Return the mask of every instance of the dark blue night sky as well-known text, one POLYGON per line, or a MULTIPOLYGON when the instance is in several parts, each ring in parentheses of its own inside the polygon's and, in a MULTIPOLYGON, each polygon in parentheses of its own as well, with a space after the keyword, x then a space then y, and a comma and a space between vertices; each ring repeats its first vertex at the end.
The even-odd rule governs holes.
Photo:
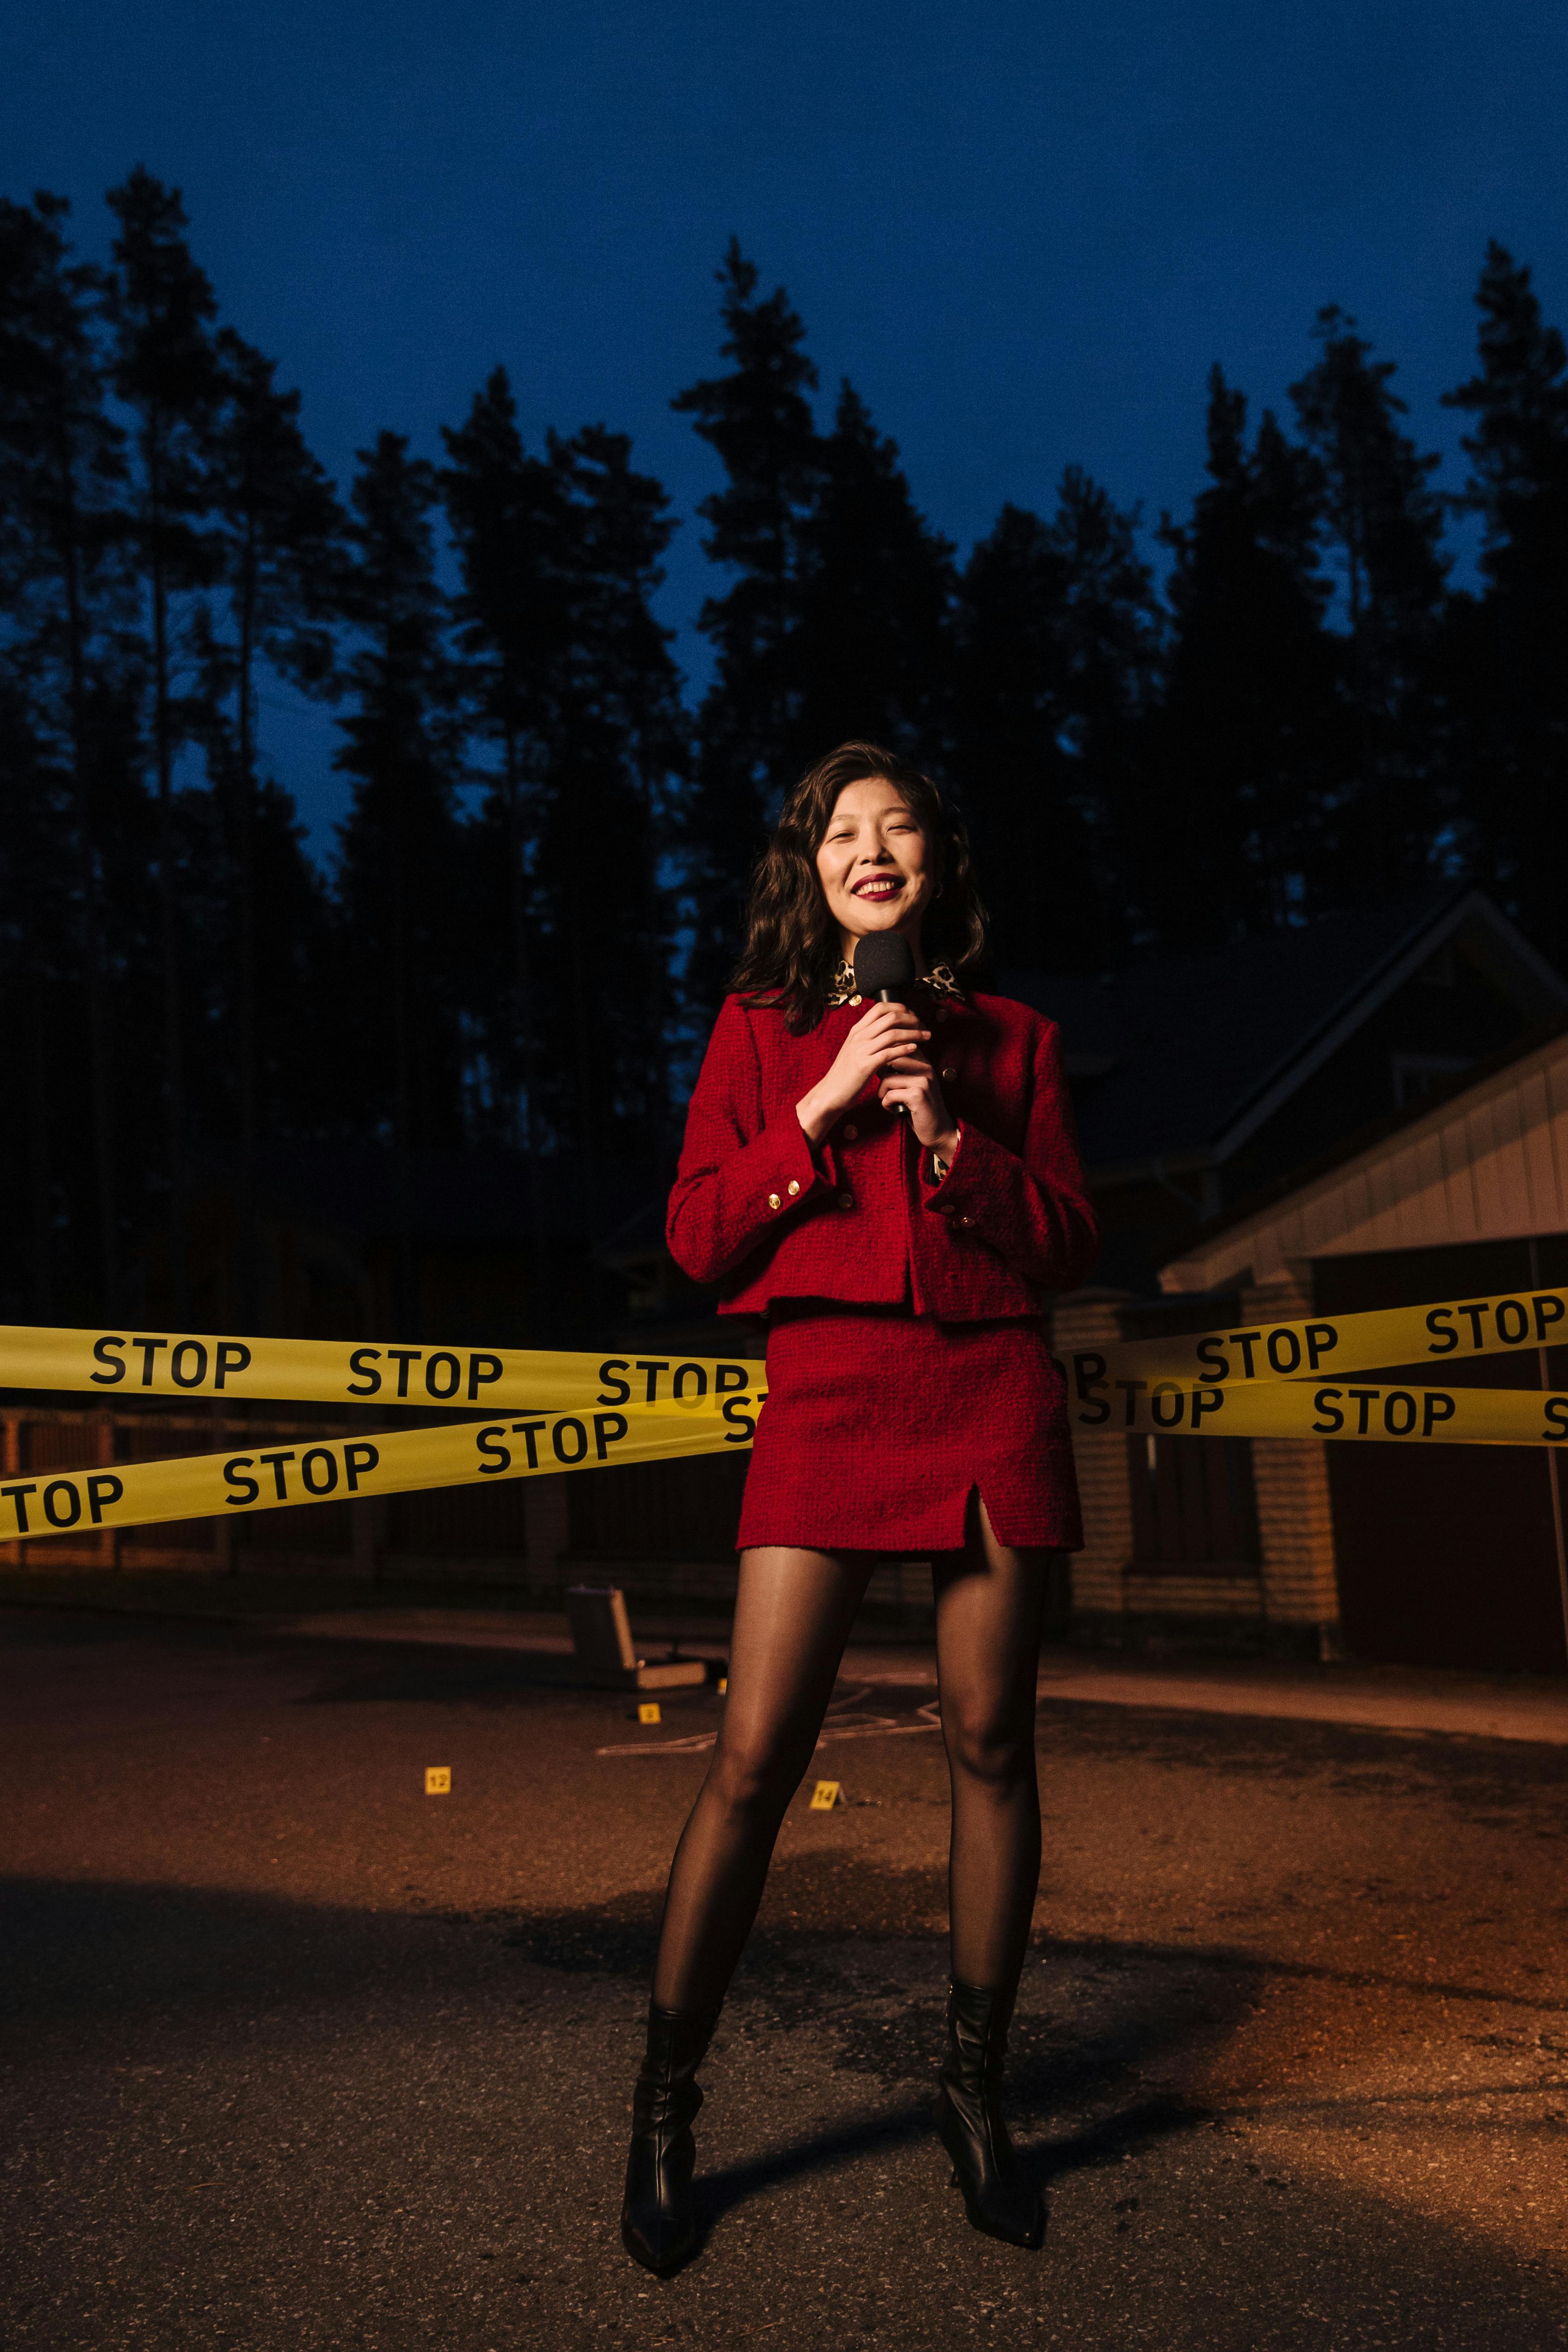
MULTIPOLYGON (((803 310, 827 396, 847 373, 899 442, 921 504, 961 544, 986 527, 1003 498, 1047 505, 1063 463, 1079 460, 1149 517, 1186 504, 1199 478, 1204 374, 1215 358, 1258 400, 1277 400, 1307 362, 1315 310, 1338 300, 1392 358, 1426 444, 1452 450, 1456 430, 1436 395, 1470 369, 1473 288, 1489 235, 1533 265, 1549 315, 1568 323, 1568 16, 1552 0, 1298 0, 1265 10, 1224 0, 1098 0, 1094 7, 904 5, 589 5, 574 9, 382 1, 53 0, 46 10, 10 0, 0 65, 6 192, 52 187, 73 198, 85 247, 106 245, 101 192, 138 162, 184 190, 195 246, 231 320, 302 387, 311 441, 339 474, 378 426, 396 425, 429 449, 498 358, 509 366, 532 433, 598 418, 627 430, 687 514, 714 469, 668 398, 717 359, 713 268, 731 233, 803 310)), ((341 803, 325 719, 296 725, 274 708, 274 756, 318 827, 341 803)), ((666 615, 689 625, 706 571, 689 523, 674 550, 666 615)))

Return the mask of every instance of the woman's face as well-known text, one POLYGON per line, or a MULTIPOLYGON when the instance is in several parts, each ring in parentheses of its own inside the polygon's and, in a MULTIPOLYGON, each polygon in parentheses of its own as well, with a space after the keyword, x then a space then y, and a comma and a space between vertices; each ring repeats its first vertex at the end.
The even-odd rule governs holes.
POLYGON ((934 860, 927 835, 901 791, 884 778, 873 778, 848 784, 839 795, 816 856, 816 869, 829 910, 838 926, 843 954, 852 961, 856 941, 871 933, 902 929, 918 949, 921 922, 935 887, 934 860))

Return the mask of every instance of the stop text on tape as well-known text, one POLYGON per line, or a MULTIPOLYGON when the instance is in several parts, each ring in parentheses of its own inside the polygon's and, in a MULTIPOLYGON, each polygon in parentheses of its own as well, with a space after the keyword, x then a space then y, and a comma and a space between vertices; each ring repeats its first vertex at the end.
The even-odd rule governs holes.
POLYGON ((1078 1371, 1068 1401, 1069 1422, 1086 1433, 1252 1438, 1273 1437, 1479 1444, 1552 1445, 1568 1441, 1568 1393, 1525 1389, 1446 1388, 1427 1383, 1271 1381, 1235 1387, 1191 1387, 1176 1380, 1110 1381, 1078 1371))
POLYGON ((556 1412, 569 1408, 668 1404, 711 1410, 757 1386, 765 1368, 750 1360, 542 1350, 380 1344, 168 1332, 128 1326, 113 1330, 0 1325, 0 1388, 69 1390, 99 1394, 115 1402, 133 1395, 420 1408, 456 1404, 483 1410, 556 1412))
POLYGON ((1184 1387, 1222 1387, 1319 1376, 1331 1378, 1359 1370, 1521 1352, 1568 1344, 1568 1291, 1542 1288, 1479 1299, 1462 1297, 1419 1306, 1215 1329, 1192 1334, 1154 1336, 1074 1352, 1067 1360, 1076 1376, 1080 1370, 1113 1383, 1173 1381, 1184 1387))
MULTIPOLYGON (((0 1386, 317 1402, 428 1405, 456 1399, 525 1417, 321 1441, 317 1444, 64 1472, 0 1484, 0 1542, 203 1517, 709 1453, 750 1444, 765 1392, 765 1367, 752 1360, 401 1346, 0 1326, 0 1386)), ((1552 1391, 1347 1381, 1359 1370, 1522 1351, 1568 1343, 1568 1293, 1534 1288, 1521 1294, 1118 1343, 1069 1356, 1069 1419, 1079 1431, 1525 1445, 1557 1444, 1568 1438, 1568 1395, 1552 1391)))
POLYGON ((721 1412, 695 1415, 672 1403, 588 1412, 527 1415, 514 1421, 468 1422, 283 1447, 259 1447, 16 1478, 0 1483, 0 1541, 37 1539, 76 1531, 108 1530, 173 1520, 251 1512, 437 1487, 475 1485, 749 1447, 766 1390, 725 1396, 721 1412))

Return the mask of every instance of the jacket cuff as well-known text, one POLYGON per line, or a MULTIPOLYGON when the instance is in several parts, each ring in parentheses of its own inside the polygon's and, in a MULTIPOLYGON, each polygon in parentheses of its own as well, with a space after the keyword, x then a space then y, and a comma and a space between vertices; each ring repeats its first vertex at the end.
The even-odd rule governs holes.
POLYGON ((989 1191, 988 1176, 994 1173, 997 1160, 1015 1157, 965 1120, 959 1122, 959 1144, 943 1179, 931 1181, 930 1150, 922 1151, 921 1165, 926 1180, 924 1206, 964 1226, 975 1226, 989 1191))
POLYGON ((816 1192, 837 1185, 837 1172, 832 1154, 826 1142, 813 1150, 792 1103, 768 1120, 753 1149, 758 1164, 754 1176, 767 1219, 782 1216, 804 1204, 816 1192))

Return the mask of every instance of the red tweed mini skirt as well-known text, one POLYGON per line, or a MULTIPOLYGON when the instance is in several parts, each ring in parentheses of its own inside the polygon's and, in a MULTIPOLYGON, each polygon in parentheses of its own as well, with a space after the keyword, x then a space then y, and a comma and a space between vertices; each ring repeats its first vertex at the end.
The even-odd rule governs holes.
POLYGON ((943 1324, 903 1310, 831 1307, 780 1311, 767 1339, 768 1397, 759 1416, 736 1547, 786 1545, 820 1549, 892 1551, 907 1557, 963 1549, 971 1496, 979 1492, 998 1538, 1008 1546, 1076 1549, 1082 1537, 1064 1381, 1036 1318, 943 1324))

